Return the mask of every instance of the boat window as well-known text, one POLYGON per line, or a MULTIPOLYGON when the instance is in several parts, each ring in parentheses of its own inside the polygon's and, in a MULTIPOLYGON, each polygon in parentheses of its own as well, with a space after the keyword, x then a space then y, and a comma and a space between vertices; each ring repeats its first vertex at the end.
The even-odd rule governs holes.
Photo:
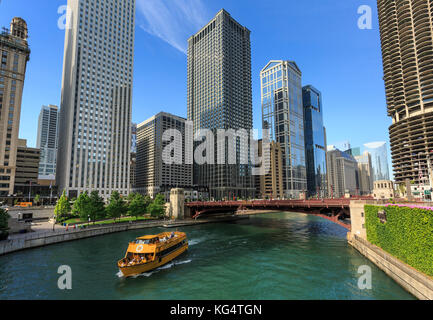
POLYGON ((147 244, 151 243, 150 240, 137 240, 136 239, 135 244, 147 244))

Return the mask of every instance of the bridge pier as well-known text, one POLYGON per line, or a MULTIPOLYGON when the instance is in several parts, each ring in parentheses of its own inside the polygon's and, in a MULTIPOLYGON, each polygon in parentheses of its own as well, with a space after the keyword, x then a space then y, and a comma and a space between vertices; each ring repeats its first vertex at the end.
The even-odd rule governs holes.
POLYGON ((168 216, 172 219, 177 220, 181 220, 185 219, 185 196, 184 189, 176 188, 178 189, 172 189, 170 193, 170 204, 168 210, 168 216))
POLYGON ((350 203, 350 211, 351 227, 351 231, 352 232, 348 233, 349 241, 355 235, 362 239, 367 240, 366 228, 365 223, 365 212, 364 207, 366 204, 373 203, 372 201, 362 200, 351 200, 350 203))

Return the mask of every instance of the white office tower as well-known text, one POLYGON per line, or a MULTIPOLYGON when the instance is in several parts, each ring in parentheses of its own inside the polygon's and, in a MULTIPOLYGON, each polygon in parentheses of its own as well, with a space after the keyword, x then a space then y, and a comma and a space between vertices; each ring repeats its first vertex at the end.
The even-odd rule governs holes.
POLYGON ((57 152, 58 144, 58 107, 53 105, 42 106, 38 121, 37 144, 37 148, 40 149, 39 176, 39 180, 55 180, 57 152))
POLYGON ((85 191, 97 190, 103 198, 108 198, 113 191, 117 191, 121 194, 128 195, 130 183, 131 110, 132 96, 134 44, 135 0, 68 0, 70 19, 66 25, 62 90, 57 171, 57 181, 60 193, 65 189, 69 197, 75 197, 85 191))

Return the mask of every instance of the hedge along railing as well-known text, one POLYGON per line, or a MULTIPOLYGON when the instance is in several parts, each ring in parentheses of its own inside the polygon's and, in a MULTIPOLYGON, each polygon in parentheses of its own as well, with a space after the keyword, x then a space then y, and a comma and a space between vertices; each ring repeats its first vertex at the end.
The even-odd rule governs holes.
POLYGON ((397 258, 418 270, 430 276, 433 276, 433 211, 426 209, 395 206, 390 205, 382 207, 378 206, 365 205, 365 213, 367 236, 367 240, 371 243, 381 248, 397 258))

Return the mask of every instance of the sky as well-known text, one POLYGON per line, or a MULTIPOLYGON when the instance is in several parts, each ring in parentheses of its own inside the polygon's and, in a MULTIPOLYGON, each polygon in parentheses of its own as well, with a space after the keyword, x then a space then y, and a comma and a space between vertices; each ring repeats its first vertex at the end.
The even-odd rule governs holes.
MULTIPOLYGON (((187 112, 187 39, 212 19, 222 7, 235 19, 251 31, 254 128, 261 130, 260 70, 271 60, 294 60, 303 72, 303 85, 311 84, 323 93, 324 123, 326 127, 328 144, 336 144, 348 140, 354 148, 368 142, 385 141, 389 144, 388 128, 392 120, 387 116, 376 0, 225 0, 137 0, 133 95, 133 121, 139 123, 163 110, 186 118, 187 112), (371 6, 373 12, 371 29, 359 29, 358 24, 359 17, 358 8, 363 5, 371 6)), ((37 120, 42 105, 60 105, 64 42, 64 30, 58 29, 59 7, 66 4, 67 0, 0 0, 0 26, 8 27, 12 18, 18 16, 26 20, 29 30, 29 44, 32 50, 27 69, 23 98, 20 128, 20 138, 27 139, 29 146, 36 146, 37 120)))

